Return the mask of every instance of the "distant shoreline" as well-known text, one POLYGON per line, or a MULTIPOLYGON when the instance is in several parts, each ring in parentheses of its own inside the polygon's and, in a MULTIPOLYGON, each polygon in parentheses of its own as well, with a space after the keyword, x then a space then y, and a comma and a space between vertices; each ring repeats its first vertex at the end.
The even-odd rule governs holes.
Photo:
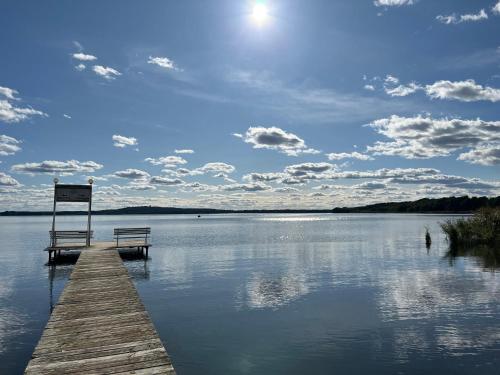
MULTIPOLYGON (((482 207, 500 207, 500 197, 454 197, 431 199, 426 198, 415 201, 381 203, 363 206, 353 207, 339 207, 331 209, 285 209, 263 210, 256 209, 248 210, 227 210, 203 208, 184 208, 143 206, 91 211, 93 215, 161 215, 184 214, 202 215, 213 214, 233 214, 244 213, 253 214, 257 213, 270 214, 274 214, 278 213, 285 214, 328 213, 405 213, 436 214, 470 214, 482 207)), ((0 213, 0 216, 47 216, 52 215, 52 211, 5 211, 0 213)), ((59 211, 56 215, 86 215, 88 211, 59 211)))

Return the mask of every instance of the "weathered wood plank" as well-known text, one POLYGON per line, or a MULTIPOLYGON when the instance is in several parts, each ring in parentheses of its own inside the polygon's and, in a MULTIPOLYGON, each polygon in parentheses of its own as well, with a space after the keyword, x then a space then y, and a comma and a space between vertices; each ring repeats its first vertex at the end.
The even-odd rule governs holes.
POLYGON ((102 356, 131 352, 140 350, 164 347, 159 338, 152 339, 122 343, 96 347, 92 348, 82 348, 70 350, 65 350, 61 352, 41 351, 38 352, 38 356, 32 360, 33 365, 48 362, 53 362, 59 360, 84 359, 102 356))
POLYGON ((54 310, 26 369, 24 374, 176 374, 169 357, 116 250, 107 250, 106 246, 94 246, 88 250, 82 251, 68 282, 54 310))

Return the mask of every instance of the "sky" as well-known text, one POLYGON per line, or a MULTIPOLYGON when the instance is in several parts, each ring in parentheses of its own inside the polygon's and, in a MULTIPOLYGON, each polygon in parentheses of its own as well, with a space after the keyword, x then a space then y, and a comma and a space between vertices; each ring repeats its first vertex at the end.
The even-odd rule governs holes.
POLYGON ((0 50, 0 210, 46 210, 52 208, 53 178, 63 183, 86 183, 90 177, 94 180, 93 208, 110 208, 141 205, 246 209, 263 208, 324 208, 453 196, 500 196, 500 2, 496 0, 312 0, 108 1, 47 1, 3 0, 0 5, 0 50))

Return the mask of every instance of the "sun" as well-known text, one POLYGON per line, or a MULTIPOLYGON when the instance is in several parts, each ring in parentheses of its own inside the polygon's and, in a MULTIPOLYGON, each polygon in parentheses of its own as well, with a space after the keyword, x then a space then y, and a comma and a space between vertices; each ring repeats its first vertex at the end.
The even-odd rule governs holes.
POLYGON ((267 20, 269 16, 269 12, 267 7, 263 2, 259 2, 255 4, 254 5, 252 12, 252 18, 257 25, 261 26, 266 23, 267 20))

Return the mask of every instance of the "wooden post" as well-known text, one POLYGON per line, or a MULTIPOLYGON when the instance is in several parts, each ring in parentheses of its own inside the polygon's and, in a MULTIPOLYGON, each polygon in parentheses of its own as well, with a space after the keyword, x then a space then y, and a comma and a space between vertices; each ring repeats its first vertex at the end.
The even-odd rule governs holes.
POLYGON ((54 234, 55 234, 55 228, 56 208, 56 191, 57 179, 54 179, 54 194, 53 211, 52 230, 50 242, 51 242, 51 246, 56 246, 56 238, 54 234))
POLYGON ((89 179, 90 187, 91 191, 89 200, 88 211, 88 222, 87 231, 86 246, 89 247, 90 247, 91 226, 91 213, 92 193, 92 179, 89 179))

